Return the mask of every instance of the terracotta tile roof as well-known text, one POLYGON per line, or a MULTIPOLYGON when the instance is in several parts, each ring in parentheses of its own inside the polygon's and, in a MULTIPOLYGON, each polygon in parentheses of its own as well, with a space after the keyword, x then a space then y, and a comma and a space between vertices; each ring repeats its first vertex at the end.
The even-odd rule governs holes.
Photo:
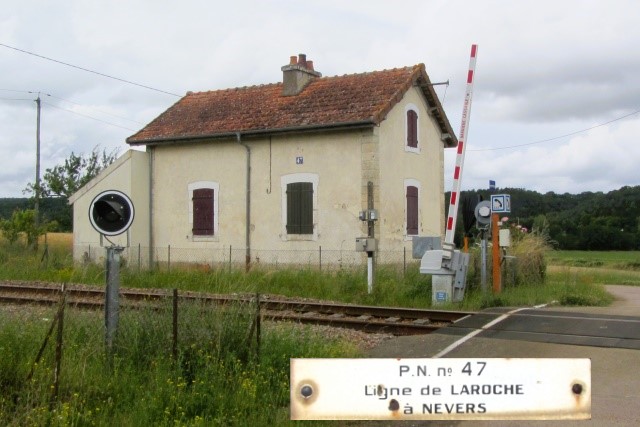
POLYGON ((195 93, 189 93, 141 130, 126 140, 130 144, 155 144, 179 140, 224 137, 228 137, 238 132, 245 134, 270 134, 285 131, 372 125, 379 124, 413 84, 419 85, 431 106, 435 106, 434 114, 443 133, 448 133, 453 137, 446 144, 454 147, 457 142, 453 131, 429 80, 423 64, 410 67, 341 76, 314 78, 298 95, 284 96, 282 83, 195 93))

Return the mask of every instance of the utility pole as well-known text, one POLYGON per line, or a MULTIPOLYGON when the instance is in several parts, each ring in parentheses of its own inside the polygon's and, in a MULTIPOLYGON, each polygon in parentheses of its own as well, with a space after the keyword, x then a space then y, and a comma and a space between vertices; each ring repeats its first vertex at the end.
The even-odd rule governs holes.
MULTIPOLYGON (((34 218, 34 226, 37 231, 40 225, 39 220, 39 214, 40 192, 40 127, 41 105, 41 101, 40 94, 38 91, 38 95, 35 101, 37 106, 37 117, 36 140, 36 169, 35 192, 35 198, 34 209, 35 213, 34 218)), ((34 244, 34 249, 37 250, 38 248, 38 234, 36 231, 36 238, 34 244)))

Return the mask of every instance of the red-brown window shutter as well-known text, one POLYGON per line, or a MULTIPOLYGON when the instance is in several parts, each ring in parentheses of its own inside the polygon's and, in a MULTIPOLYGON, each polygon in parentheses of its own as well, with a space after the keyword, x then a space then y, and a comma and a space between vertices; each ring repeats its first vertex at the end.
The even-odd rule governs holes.
POLYGON ((413 110, 407 110, 407 147, 417 148, 418 144, 418 140, 417 117, 418 119, 417 113, 413 110))
POLYGON ((214 189, 203 188, 194 190, 192 199, 193 207, 193 226, 192 231, 194 236, 212 236, 214 233, 213 225, 214 225, 214 189))
POLYGON ((418 235, 418 188, 414 186, 408 186, 406 194, 407 223, 407 235, 418 235))

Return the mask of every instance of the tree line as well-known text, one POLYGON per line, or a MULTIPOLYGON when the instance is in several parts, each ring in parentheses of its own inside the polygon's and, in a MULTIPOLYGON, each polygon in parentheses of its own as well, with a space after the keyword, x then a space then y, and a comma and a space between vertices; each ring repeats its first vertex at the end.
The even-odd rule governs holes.
MULTIPOLYGON (((517 188, 505 188, 494 190, 475 190, 462 192, 461 197, 470 201, 470 209, 461 209, 460 216, 473 216, 473 209, 480 200, 490 200, 491 194, 509 194, 511 198, 511 213, 500 215, 508 217, 510 225, 523 227, 529 232, 545 233, 558 249, 571 250, 640 250, 640 186, 627 186, 608 192, 585 192, 577 194, 547 192, 543 194, 533 191, 517 188)), ((464 221, 458 221, 456 232, 456 242, 461 241, 465 231, 473 237, 479 232, 474 225, 466 231, 464 221)), ((448 204, 449 192, 446 196, 448 204)))

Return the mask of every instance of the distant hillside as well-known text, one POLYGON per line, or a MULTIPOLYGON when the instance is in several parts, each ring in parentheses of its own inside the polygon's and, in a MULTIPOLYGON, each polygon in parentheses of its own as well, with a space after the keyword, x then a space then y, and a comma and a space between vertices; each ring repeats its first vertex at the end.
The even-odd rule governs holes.
MULTIPOLYGON (((476 205, 480 197, 489 200, 491 194, 510 194, 512 207, 509 217, 511 222, 515 222, 530 230, 546 228, 551 238, 557 242, 559 249, 594 250, 640 250, 640 186, 626 187, 606 193, 600 192, 585 192, 578 194, 557 194, 553 192, 542 194, 532 191, 515 188, 503 188, 492 191, 484 190, 464 191, 461 198, 470 197, 473 201, 472 206, 476 205)), ((456 242, 463 236, 463 221, 459 220, 456 232, 456 242)), ((449 192, 446 196, 448 205, 449 192)))
MULTIPOLYGON (((40 207, 41 217, 45 220, 50 221, 55 220, 58 224, 58 231, 67 232, 72 231, 72 208, 67 204, 67 200, 62 198, 48 198, 41 200, 40 207)), ((14 210, 19 209, 33 209, 33 199, 25 198, 0 198, 0 218, 7 219, 11 217, 14 210)))

